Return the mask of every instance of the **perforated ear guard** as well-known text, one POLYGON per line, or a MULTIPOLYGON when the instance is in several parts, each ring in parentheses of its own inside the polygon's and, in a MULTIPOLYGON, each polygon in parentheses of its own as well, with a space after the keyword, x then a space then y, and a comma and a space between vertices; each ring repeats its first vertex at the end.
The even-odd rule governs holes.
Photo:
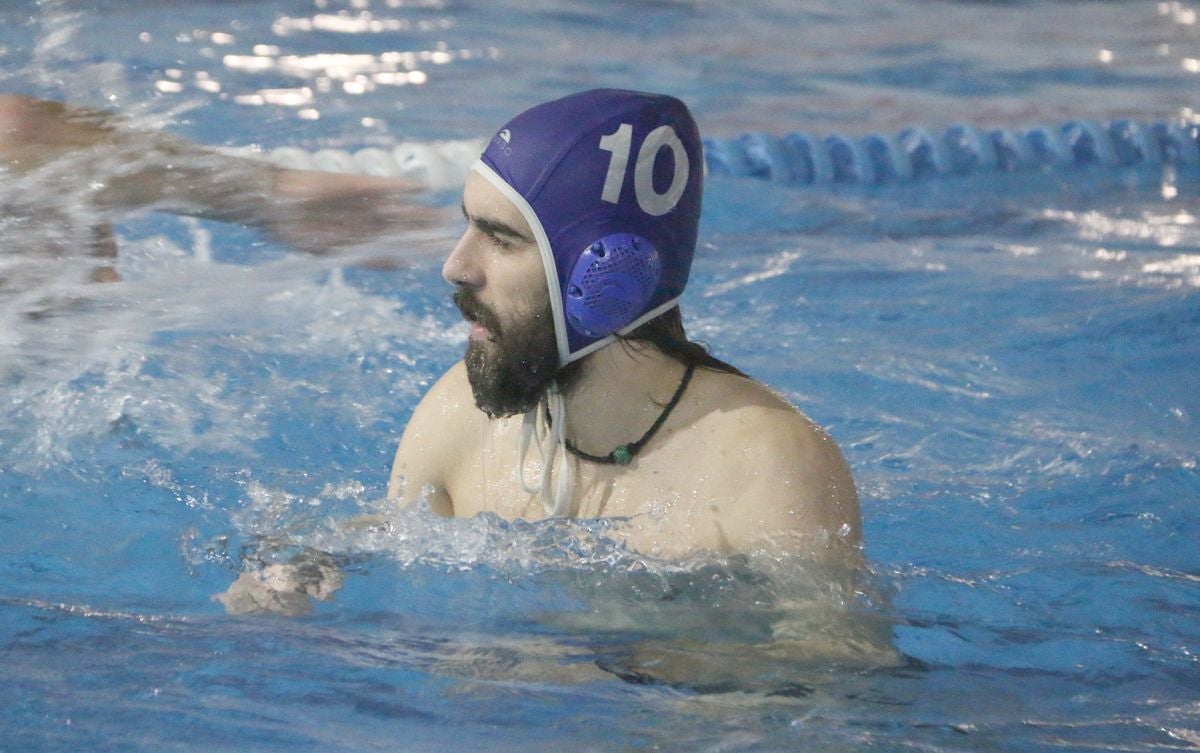
POLYGON ((575 261, 564 294, 564 312, 567 324, 590 338, 603 338, 621 329, 642 313, 656 290, 662 273, 660 256, 654 245, 644 237, 628 233, 617 233, 607 235, 591 243, 575 261))

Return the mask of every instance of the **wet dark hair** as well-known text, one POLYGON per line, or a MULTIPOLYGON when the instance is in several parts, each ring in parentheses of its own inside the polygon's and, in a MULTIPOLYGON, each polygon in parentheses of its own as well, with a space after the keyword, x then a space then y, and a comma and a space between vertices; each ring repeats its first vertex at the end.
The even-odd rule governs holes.
POLYGON ((712 355, 705 344, 689 340, 684 329, 680 310, 678 306, 673 306, 668 310, 638 327, 628 334, 618 337, 618 341, 625 343, 650 344, 666 355, 685 365, 690 365, 748 378, 746 374, 732 365, 712 355))
MULTIPOLYGON (((639 349, 649 345, 681 363, 746 378, 751 378, 734 366, 712 355, 705 344, 689 340, 683 327, 679 306, 673 306, 669 310, 650 320, 625 335, 616 335, 617 343, 626 348, 639 349)), ((565 387, 573 383, 586 358, 573 361, 560 368, 555 377, 565 387)))

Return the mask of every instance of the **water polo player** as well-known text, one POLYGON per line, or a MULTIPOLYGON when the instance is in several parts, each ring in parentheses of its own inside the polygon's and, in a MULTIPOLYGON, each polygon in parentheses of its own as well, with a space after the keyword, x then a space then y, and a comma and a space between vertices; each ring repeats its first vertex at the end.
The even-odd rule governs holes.
POLYGON ((703 157, 697 128, 685 105, 672 97, 619 90, 592 90, 542 104, 517 116, 496 133, 466 181, 462 207, 468 226, 442 270, 471 329, 466 355, 435 384, 416 408, 397 451, 388 494, 406 501, 425 499, 438 513, 466 517, 489 511, 508 519, 560 516, 626 518, 630 546, 667 557, 703 549, 737 553, 769 545, 823 552, 835 541, 857 544, 861 525, 855 488, 840 451, 827 434, 782 398, 687 340, 677 308, 694 255, 701 204, 703 157))

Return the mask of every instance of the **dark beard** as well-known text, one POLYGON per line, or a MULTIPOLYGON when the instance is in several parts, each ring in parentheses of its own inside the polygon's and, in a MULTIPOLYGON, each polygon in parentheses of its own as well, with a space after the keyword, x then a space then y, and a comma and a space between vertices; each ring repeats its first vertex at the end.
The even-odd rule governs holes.
POLYGON ((470 340, 464 361, 477 407, 491 418, 500 418, 525 413, 536 406, 546 388, 558 371, 558 356, 552 315, 548 301, 543 310, 523 322, 502 328, 495 314, 477 300, 468 288, 457 288, 453 300, 467 320, 480 322, 492 335, 489 341, 470 340))

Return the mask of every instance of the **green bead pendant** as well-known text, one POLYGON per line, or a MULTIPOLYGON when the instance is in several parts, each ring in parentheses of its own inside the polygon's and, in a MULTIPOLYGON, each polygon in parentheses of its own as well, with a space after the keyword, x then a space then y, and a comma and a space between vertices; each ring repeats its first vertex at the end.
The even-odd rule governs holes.
POLYGON ((619 465, 625 465, 629 464, 633 456, 626 445, 620 445, 612 451, 611 456, 614 462, 619 465))

